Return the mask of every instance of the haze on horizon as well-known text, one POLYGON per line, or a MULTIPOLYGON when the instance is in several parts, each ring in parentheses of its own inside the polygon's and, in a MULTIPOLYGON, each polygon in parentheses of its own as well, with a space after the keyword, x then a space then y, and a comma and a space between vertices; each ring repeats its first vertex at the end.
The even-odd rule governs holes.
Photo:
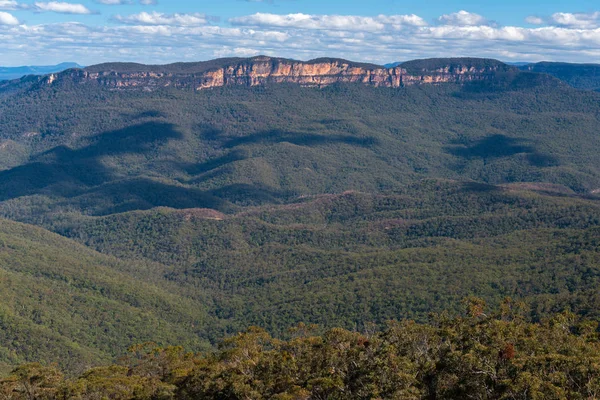
POLYGON ((511 62, 559 61, 582 62, 600 62, 600 7, 588 0, 577 0, 566 3, 558 1, 531 1, 526 3, 510 0, 497 4, 455 0, 449 1, 434 0, 425 4, 394 0, 375 0, 368 3, 352 1, 319 2, 311 0, 224 0, 220 2, 176 0, 158 2, 153 0, 106 0, 56 1, 0 0, 0 33, 2 66, 49 65, 72 60, 84 65, 115 61, 126 61, 161 64, 180 61, 199 61, 222 57, 247 57, 261 54, 304 60, 320 57, 337 57, 380 64, 428 57, 486 57, 511 62))

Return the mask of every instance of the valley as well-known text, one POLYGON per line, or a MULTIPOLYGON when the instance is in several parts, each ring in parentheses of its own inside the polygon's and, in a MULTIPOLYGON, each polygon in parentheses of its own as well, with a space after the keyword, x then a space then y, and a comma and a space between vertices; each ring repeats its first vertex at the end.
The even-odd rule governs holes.
POLYGON ((576 89, 554 77, 483 59, 443 59, 408 62, 391 69, 330 59, 302 63, 261 57, 163 66, 108 64, 0 84, 0 276, 0 369, 27 362, 55 362, 70 374, 115 361, 130 346, 150 341, 162 346, 180 345, 193 352, 210 352, 224 338, 258 325, 276 338, 289 339, 289 328, 299 323, 361 331, 372 324, 382 331, 389 320, 413 320, 428 324, 432 313, 461 314, 465 297, 475 296, 498 308, 507 296, 527 304, 524 318, 537 324, 560 311, 570 310, 583 319, 598 320, 600 267, 600 156, 600 93, 576 89))

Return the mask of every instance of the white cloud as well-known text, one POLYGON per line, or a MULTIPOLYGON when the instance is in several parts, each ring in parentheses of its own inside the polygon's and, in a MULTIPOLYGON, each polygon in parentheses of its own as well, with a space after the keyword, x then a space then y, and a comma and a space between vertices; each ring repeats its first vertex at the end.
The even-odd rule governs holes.
POLYGON ((134 25, 138 24, 145 25, 162 25, 185 26, 193 26, 204 25, 209 21, 206 15, 197 13, 191 14, 167 14, 156 12, 141 12, 141 13, 125 16, 116 15, 114 19, 122 23, 134 25))
POLYGON ((422 18, 414 14, 409 15, 392 15, 388 16, 384 15, 380 15, 376 18, 380 21, 384 23, 393 25, 398 26, 410 26, 419 27, 428 25, 426 21, 422 18))
POLYGON ((460 26, 477 26, 488 25, 489 22, 482 16, 478 14, 465 11, 461 9, 461 11, 454 13, 442 15, 438 19, 441 23, 445 25, 460 26))
POLYGON ((140 4, 145 5, 154 5, 158 4, 158 1, 156 0, 140 0, 140 4))
POLYGON ((264 51, 251 48, 244 48, 240 47, 236 48, 232 48, 227 46, 223 46, 225 47, 215 50, 214 55, 216 57, 225 57, 230 56, 234 54, 238 57, 251 57, 259 55, 276 55, 274 54, 269 54, 269 52, 264 52, 264 51))
POLYGON ((0 25, 18 25, 19 23, 18 19, 11 14, 6 12, 0 12, 0 25))
POLYGON ((524 20, 528 23, 534 25, 540 25, 544 24, 545 20, 541 18, 536 16, 529 16, 524 20))
POLYGON ((498 58, 517 61, 535 61, 545 60, 600 62, 600 29, 592 26, 588 28, 560 25, 548 19, 546 26, 514 26, 445 24, 441 21, 431 26, 417 16, 405 15, 382 15, 373 17, 293 14, 289 15, 257 14, 236 18, 227 23, 213 24, 211 18, 203 14, 178 14, 140 13, 112 19, 117 23, 104 26, 94 26, 77 23, 26 25, 0 25, 3 64, 48 64, 70 59, 86 65, 106 61, 134 61, 148 63, 207 60, 218 56, 243 56, 264 54, 299 59, 307 59, 326 56, 378 63, 418 58, 471 56, 498 58))
POLYGON ((375 32, 383 31, 387 28, 393 28, 397 29, 407 26, 423 26, 427 25, 423 19, 415 15, 393 15, 389 16, 381 15, 374 17, 331 15, 313 15, 300 13, 283 15, 266 13, 257 13, 249 16, 230 18, 230 22, 235 25, 240 25, 262 27, 266 26, 273 27, 305 29, 326 30, 366 31, 375 32))
POLYGON ((130 0, 95 0, 95 2, 106 5, 117 5, 132 4, 132 1, 130 0))
POLYGON ((15 10, 19 8, 19 4, 16 1, 12 0, 0 0, 0 10, 15 10))
POLYGON ((50 1, 52 2, 35 2, 34 4, 36 11, 43 11, 60 13, 67 14, 92 14, 92 11, 83 5, 64 2, 50 1))
POLYGON ((527 23, 535 25, 544 25, 574 29, 594 29, 600 27, 600 12, 583 13, 579 13, 557 12, 546 18, 535 16, 530 16, 525 19, 527 23))
POLYGON ((590 14, 582 13, 568 13, 560 12, 552 15, 550 22, 556 25, 574 28, 584 29, 595 28, 600 26, 600 12, 588 13, 590 14))

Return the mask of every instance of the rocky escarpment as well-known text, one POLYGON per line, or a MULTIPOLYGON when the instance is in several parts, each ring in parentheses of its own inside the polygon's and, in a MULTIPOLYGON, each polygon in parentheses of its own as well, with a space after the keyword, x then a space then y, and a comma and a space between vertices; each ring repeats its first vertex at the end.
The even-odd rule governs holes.
POLYGON ((161 87, 171 87, 201 90, 225 86, 257 86, 269 84, 290 83, 310 87, 323 87, 338 83, 359 83, 379 87, 401 87, 406 85, 452 83, 491 80, 499 73, 515 69, 495 60, 473 59, 442 59, 413 61, 390 68, 368 64, 361 64, 339 59, 319 59, 306 62, 260 56, 248 59, 230 59, 216 60, 205 63, 174 64, 163 66, 148 66, 136 64, 109 64, 99 65, 84 69, 72 69, 59 74, 47 75, 42 82, 51 85, 64 79, 73 80, 80 83, 93 82, 116 89, 139 88, 150 90, 161 87))

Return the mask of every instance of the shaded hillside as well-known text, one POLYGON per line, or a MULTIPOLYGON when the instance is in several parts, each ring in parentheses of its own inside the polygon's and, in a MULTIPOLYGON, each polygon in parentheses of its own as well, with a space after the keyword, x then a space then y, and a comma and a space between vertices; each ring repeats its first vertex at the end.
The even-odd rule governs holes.
POLYGON ((323 89, 302 88, 291 85, 277 85, 261 88, 222 88, 196 93, 165 88, 154 92, 123 92, 73 83, 12 94, 0 101, 0 166, 0 202, 10 209, 36 215, 76 209, 96 216, 165 205, 174 208, 211 208, 230 213, 240 206, 281 203, 302 195, 350 191, 385 192, 427 177, 478 181, 493 184, 516 182, 546 182, 564 185, 582 194, 600 188, 599 128, 600 94, 580 92, 559 84, 546 75, 522 73, 495 82, 388 89, 349 85, 338 85, 323 89))
POLYGON ((549 74, 561 80, 578 89, 591 90, 600 90, 600 65, 596 64, 579 64, 550 62, 540 62, 519 67, 520 69, 535 72, 549 74))

